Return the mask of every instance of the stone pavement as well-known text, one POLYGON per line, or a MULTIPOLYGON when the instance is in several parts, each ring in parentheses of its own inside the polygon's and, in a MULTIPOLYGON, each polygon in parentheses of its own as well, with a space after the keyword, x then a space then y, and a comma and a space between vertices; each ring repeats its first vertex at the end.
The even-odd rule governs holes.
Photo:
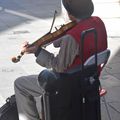
MULTIPOLYGON (((17 77, 24 75, 33 74, 38 74, 41 70, 45 69, 44 68, 36 64, 34 55, 25 55, 21 60, 21 62, 15 64, 11 62, 11 57, 15 55, 16 56, 19 54, 20 50, 20 46, 24 41, 28 41, 31 43, 33 42, 49 31, 51 24, 54 12, 56 9, 58 12, 57 17, 55 22, 55 26, 58 26, 65 22, 63 18, 62 20, 62 13, 61 4, 60 0, 5 0, 0 0, 0 56, 1 54, 0 61, 0 106, 1 106, 5 103, 5 99, 14 93, 13 87, 14 81, 17 77)), ((111 51, 111 55, 109 60, 108 63, 103 71, 101 76, 101 80, 102 86, 106 88, 107 89, 107 93, 105 97, 107 102, 108 109, 109 109, 112 120, 120 120, 120 93, 119 95, 120 87, 120 42, 119 44, 120 38, 120 1, 118 0, 93 0, 93 1, 95 5, 95 11, 93 15, 96 15, 101 17, 105 23, 108 35, 108 47, 111 51)), ((102 100, 101 99, 102 120, 109 120, 107 114, 105 107, 104 101, 102 100)), ((48 50, 56 53, 58 49, 54 49, 52 45, 48 46, 50 47, 47 47, 48 50)))

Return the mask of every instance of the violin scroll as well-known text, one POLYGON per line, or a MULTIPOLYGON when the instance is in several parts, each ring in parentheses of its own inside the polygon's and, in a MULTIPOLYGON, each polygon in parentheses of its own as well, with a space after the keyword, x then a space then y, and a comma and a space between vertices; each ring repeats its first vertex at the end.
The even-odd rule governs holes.
POLYGON ((24 52, 21 52, 20 55, 19 55, 16 57, 12 57, 12 59, 11 59, 13 63, 15 63, 19 62, 21 58, 24 54, 24 52))

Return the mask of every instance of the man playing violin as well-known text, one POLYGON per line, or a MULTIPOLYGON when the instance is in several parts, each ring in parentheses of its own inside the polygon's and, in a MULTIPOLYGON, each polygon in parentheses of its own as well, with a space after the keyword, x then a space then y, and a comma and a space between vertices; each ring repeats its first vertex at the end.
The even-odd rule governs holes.
MULTIPOLYGON (((47 79, 52 78, 58 77, 58 73, 63 73, 68 71, 72 69, 81 64, 80 53, 80 33, 84 30, 91 28, 95 28, 97 32, 98 36, 98 52, 100 52, 106 49, 107 47, 107 37, 105 28, 104 24, 100 18, 99 17, 91 16, 94 10, 94 6, 92 1, 90 0, 62 0, 64 6, 67 11, 69 17, 71 21, 75 21, 77 23, 73 28, 68 31, 62 36, 53 42, 55 48, 56 47, 60 47, 60 49, 56 57, 54 54, 48 51, 41 47, 35 47, 37 46, 29 47, 29 42, 25 42, 24 46, 22 47, 22 51, 26 53, 31 53, 35 54, 36 58, 36 62, 40 65, 47 68, 48 69, 53 69, 51 71, 47 70, 42 71, 39 76, 39 80, 40 78, 45 80, 41 80, 41 85, 47 84, 47 79)), ((36 103, 34 97, 39 97, 42 93, 42 89, 40 85, 39 87, 38 80, 38 76, 36 75, 31 75, 29 76, 24 76, 17 79, 16 80, 14 86, 17 105, 19 116, 19 120, 40 120, 38 111, 37 110, 36 103)), ((88 37, 85 43, 84 61, 94 53, 94 47, 93 43, 90 39, 90 37, 88 37)))

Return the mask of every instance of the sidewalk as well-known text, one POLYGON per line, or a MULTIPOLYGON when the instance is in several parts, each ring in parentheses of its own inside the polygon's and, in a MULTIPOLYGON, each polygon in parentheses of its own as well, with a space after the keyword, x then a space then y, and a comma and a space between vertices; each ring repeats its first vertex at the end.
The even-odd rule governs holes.
MULTIPOLYGON (((31 43, 33 42, 49 31, 55 10, 59 11, 58 12, 58 15, 55 22, 55 26, 60 24, 64 22, 63 21, 61 14, 61 4, 60 0, 49 0, 51 1, 45 0, 11 0, 13 1, 7 0, 0 0, 0 41, 1 45, 0 50, 1 57, 0 58, 0 106, 1 106, 5 103, 5 99, 15 93, 14 92, 13 87, 14 81, 17 77, 30 74, 37 74, 42 70, 45 68, 41 67, 35 63, 35 59, 33 55, 27 55, 23 56, 23 57, 19 63, 15 64, 11 62, 11 58, 18 55, 20 51, 20 46, 23 42, 27 40, 31 43)), ((107 29, 108 37, 108 47, 111 51, 111 55, 109 61, 107 65, 103 71, 101 76, 101 80, 102 86, 106 88, 108 93, 105 96, 109 110, 111 114, 112 120, 120 120, 120 93, 119 95, 120 87, 120 32, 120 5, 119 0, 93 0, 93 1, 95 5, 95 10, 94 15, 100 16, 103 20, 105 23, 107 29)), ((109 120, 107 114, 104 103, 104 101, 101 101, 102 107, 101 105, 102 115, 102 120, 109 120)), ((51 51, 55 52, 58 51, 51 46, 46 48, 50 50, 51 51)))
MULTIPOLYGON (((111 51, 111 55, 109 60, 108 63, 103 71, 101 76, 101 80, 102 86, 106 88, 107 89, 107 93, 105 97, 107 102, 107 104, 111 117, 112 120, 120 120, 120 93, 119 95, 120 87, 120 41, 120 5, 119 0, 106 0, 102 1, 98 0, 92 0, 95 1, 96 10, 94 14, 99 14, 99 15, 103 20, 105 23, 107 29, 108 37, 108 47, 111 51)), ((102 100, 102 108, 101 106, 102 114, 102 120, 109 120, 105 106, 104 102, 102 100)))

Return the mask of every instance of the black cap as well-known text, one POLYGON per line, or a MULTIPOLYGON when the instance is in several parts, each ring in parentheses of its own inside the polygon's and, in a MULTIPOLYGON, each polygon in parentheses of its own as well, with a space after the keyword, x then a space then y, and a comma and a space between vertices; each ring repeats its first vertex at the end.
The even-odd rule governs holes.
POLYGON ((62 0, 64 6, 67 11, 67 12, 75 17, 81 19, 79 18, 83 18, 90 17, 91 16, 94 10, 94 6, 92 1, 90 0, 62 0))

